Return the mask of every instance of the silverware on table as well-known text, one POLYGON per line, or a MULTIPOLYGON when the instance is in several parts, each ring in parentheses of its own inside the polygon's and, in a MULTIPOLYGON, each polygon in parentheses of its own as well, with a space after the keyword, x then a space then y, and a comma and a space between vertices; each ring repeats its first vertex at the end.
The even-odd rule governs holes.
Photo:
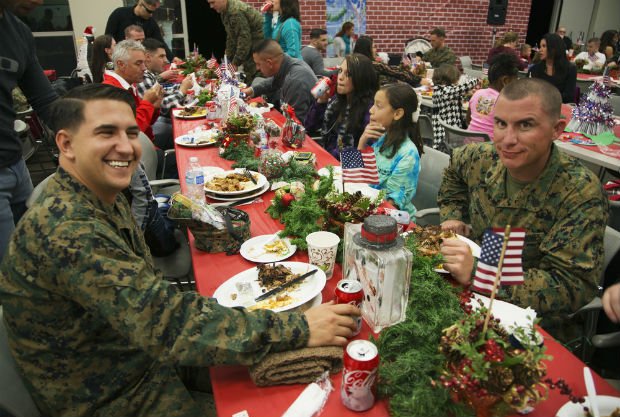
POLYGON ((244 175, 249 179, 255 184, 257 184, 257 180, 253 177, 252 173, 246 168, 245 170, 244 168, 243 175, 244 175))
POLYGON ((255 298, 255 301, 258 302, 267 299, 289 287, 294 284, 300 282, 306 278, 312 275, 317 272, 317 269, 314 269, 300 276, 295 278, 288 282, 265 293, 255 298))

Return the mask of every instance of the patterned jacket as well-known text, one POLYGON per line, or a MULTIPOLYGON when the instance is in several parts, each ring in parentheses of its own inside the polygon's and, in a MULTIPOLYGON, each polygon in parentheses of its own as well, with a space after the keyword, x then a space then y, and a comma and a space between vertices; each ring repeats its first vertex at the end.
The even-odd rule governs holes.
POLYGON ((403 82, 415 87, 420 86, 421 77, 412 73, 411 71, 397 67, 388 65, 384 63, 376 61, 372 61, 373 66, 378 77, 381 86, 396 82, 403 82))
POLYGON ((303 347, 309 338, 307 321, 300 313, 253 312, 222 307, 216 301, 193 292, 178 292, 155 269, 141 232, 133 221, 125 198, 120 194, 113 204, 105 204, 83 185, 60 168, 41 196, 18 225, 0 270, 0 302, 3 306, 11 351, 42 414, 49 416, 194 416, 203 415, 178 375, 180 367, 206 367, 216 364, 254 364, 268 353, 303 347))
MULTIPOLYGON (((170 111, 176 107, 181 107, 184 105, 185 95, 179 90, 180 84, 176 84, 172 88, 164 90, 164 96, 160 108, 160 114, 164 116, 170 117, 170 111)), ((141 99, 146 91, 155 86, 156 83, 159 82, 157 74, 145 69, 144 74, 144 78, 142 82, 136 85, 137 92, 141 99)))
POLYGON ((237 66, 243 65, 245 73, 247 77, 246 81, 250 84, 256 74, 256 67, 252 55, 252 47, 255 42, 263 39, 263 20, 261 14, 251 6, 239 0, 228 0, 226 10, 220 15, 227 34, 226 49, 226 55, 232 64, 237 66))
POLYGON ((443 178, 438 197, 442 221, 453 219, 472 224, 472 240, 480 242, 485 229, 489 227, 504 227, 508 224, 526 229, 523 263, 525 274, 525 284, 502 288, 502 295, 509 301, 524 307, 531 306, 542 316, 541 326, 556 338, 565 341, 576 334, 575 326, 566 319, 566 315, 587 303, 596 293, 602 270, 604 255, 604 233, 608 215, 608 203, 602 192, 600 182, 593 173, 552 145, 552 152, 546 168, 536 182, 527 185, 515 195, 506 195, 506 170, 492 144, 474 144, 456 149, 443 178))
POLYGON ((471 78, 462 83, 454 85, 438 85, 434 87, 432 100, 433 104, 432 125, 433 123, 433 148, 444 151, 447 149, 444 142, 445 134, 444 127, 440 124, 439 119, 441 119, 449 125, 464 129, 463 106, 463 100, 466 93, 478 84, 477 78, 471 78))
POLYGON ((437 68, 443 64, 448 64, 455 65, 456 61, 456 56, 450 48, 446 46, 439 48, 433 48, 428 51, 424 54, 423 59, 426 62, 430 62, 433 68, 437 68))

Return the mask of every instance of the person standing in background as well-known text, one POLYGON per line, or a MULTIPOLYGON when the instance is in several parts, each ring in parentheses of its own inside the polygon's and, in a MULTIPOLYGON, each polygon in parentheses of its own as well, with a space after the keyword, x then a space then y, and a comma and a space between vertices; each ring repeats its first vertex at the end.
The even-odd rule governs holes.
POLYGON ((327 71, 324 66, 323 54, 326 50, 328 42, 327 33, 326 29, 315 28, 310 31, 310 44, 302 48, 301 52, 303 60, 311 67, 317 77, 330 77, 338 72, 338 70, 327 71))
POLYGON ((355 42, 354 37, 354 24, 351 22, 345 22, 342 26, 340 31, 335 34, 333 42, 334 54, 337 57, 343 57, 347 55, 353 51, 355 42))
POLYGON ((520 53, 516 49, 518 42, 518 34, 515 32, 506 32, 500 40, 496 44, 496 46, 489 50, 486 62, 489 66, 491 62, 494 57, 500 54, 509 54, 514 55, 518 62, 518 69, 523 70, 527 69, 528 63, 521 60, 520 57, 520 53))
POLYGON ((266 39, 273 39, 279 43, 284 53, 292 57, 301 59, 301 23, 299 4, 298 0, 273 0, 272 5, 264 14, 263 31, 266 39), (272 23, 273 17, 273 12, 278 12, 279 16, 275 23, 272 23))
POLYGON ((144 29, 145 37, 157 39, 166 45, 166 53, 167 57, 170 62, 179 62, 165 42, 158 24, 153 18, 153 15, 161 5, 159 0, 138 0, 135 6, 119 7, 112 12, 108 19, 104 33, 112 35, 117 43, 125 40, 125 35, 124 31, 127 26, 134 25, 140 26, 144 29))
POLYGON ((565 26, 561 26, 557 28, 556 34, 563 40, 565 47, 565 51, 568 51, 573 50, 573 43, 571 38, 567 36, 566 35, 567 31, 565 26))
POLYGON ((252 45, 257 42, 263 39, 263 22, 260 13, 254 8, 240 0, 208 0, 210 7, 220 14, 227 36, 225 53, 229 61, 237 67, 243 65, 243 71, 246 76, 246 83, 251 84, 257 73, 257 69, 252 57, 252 45))
POLYGON ((38 61, 35 51, 34 39, 30 30, 16 15, 23 17, 42 4, 44 0, 0 0, 0 63, 0 94, 4 97, 0 101, 0 261, 4 255, 10 238, 16 224, 26 210, 26 201, 34 188, 22 154, 21 141, 14 129, 15 111, 13 107, 12 91, 16 86, 20 87, 28 101, 37 113, 45 122, 49 122, 49 105, 58 98, 53 90, 38 61))

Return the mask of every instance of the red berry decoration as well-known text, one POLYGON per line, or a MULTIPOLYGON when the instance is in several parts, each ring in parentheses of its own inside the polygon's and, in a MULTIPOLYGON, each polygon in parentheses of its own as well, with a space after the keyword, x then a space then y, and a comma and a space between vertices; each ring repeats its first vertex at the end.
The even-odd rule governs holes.
POLYGON ((286 193, 282 196, 281 201, 282 206, 287 207, 294 201, 295 201, 295 197, 290 193, 286 193))

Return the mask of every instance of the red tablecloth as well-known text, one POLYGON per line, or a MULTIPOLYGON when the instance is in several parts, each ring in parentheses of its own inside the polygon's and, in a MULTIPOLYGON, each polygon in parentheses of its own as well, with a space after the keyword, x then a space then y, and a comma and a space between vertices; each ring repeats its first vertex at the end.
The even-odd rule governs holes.
MULTIPOLYGON (((599 146, 580 145, 570 142, 571 145, 586 149, 589 151, 591 151, 603 154, 614 157, 617 157, 613 155, 610 155, 609 152, 604 153, 599 146)), ((572 117, 572 107, 567 104, 562 104, 561 112, 563 117, 570 121, 572 117)), ((607 146, 612 150, 620 154, 620 143, 617 142, 607 146)), ((616 137, 620 137, 620 125, 616 124, 613 129, 614 134, 616 137)), ((562 141, 567 142, 571 139, 568 138, 560 138, 562 141)), ((571 133, 571 135, 578 135, 584 137, 580 134, 575 134, 571 133)), ((620 166, 620 158, 617 158, 619 164, 620 166)))
MULTIPOLYGON (((212 383, 218 415, 222 417, 227 417, 246 409, 250 417, 279 417, 287 409, 304 389, 304 385, 281 386, 261 388, 255 386, 249 377, 247 369, 239 366, 220 366, 211 368, 212 383)), ((211 296, 217 287, 234 275, 256 265, 246 260, 239 255, 210 254, 196 250, 193 245, 193 239, 190 234, 190 243, 192 247, 192 259, 197 288, 200 293, 206 296, 211 296)), ((555 359, 548 364, 550 378, 563 378, 574 390, 577 395, 585 395, 585 389, 582 376, 583 363, 545 333, 548 352, 555 359)), ((323 413, 323 417, 360 416, 389 417, 387 402, 381 401, 368 411, 360 413, 352 412, 340 403, 341 374, 332 377, 335 390, 330 396, 323 413)), ((274 192, 267 192, 263 197, 263 202, 240 207, 251 216, 251 236, 273 233, 283 228, 279 222, 270 218, 264 211, 270 203, 274 192)), ((176 153, 179 172, 182 179, 190 156, 197 156, 202 166, 216 166, 228 169, 233 163, 219 157, 217 149, 209 147, 205 148, 191 148, 176 146, 176 153)), ((530 416, 535 417, 551 417, 568 400, 553 389, 548 400, 538 406, 530 416)), ((314 152, 317 157, 317 168, 330 164, 337 164, 336 160, 311 140, 307 140, 302 150, 314 152)), ((205 120, 184 120, 174 119, 173 126, 175 137, 185 133, 202 124, 206 124, 205 120)), ((341 276, 341 268, 337 265, 332 279, 328 281, 322 293, 324 302, 333 298, 334 288, 341 276)), ((597 389, 600 394, 619 395, 614 389, 601 378, 595 375, 597 389)), ((307 262, 307 253, 299 251, 289 260, 307 262)), ((282 124, 284 117, 277 112, 270 112, 265 115, 282 124)), ((368 338, 369 330, 365 323, 362 331, 357 338, 368 338)))

